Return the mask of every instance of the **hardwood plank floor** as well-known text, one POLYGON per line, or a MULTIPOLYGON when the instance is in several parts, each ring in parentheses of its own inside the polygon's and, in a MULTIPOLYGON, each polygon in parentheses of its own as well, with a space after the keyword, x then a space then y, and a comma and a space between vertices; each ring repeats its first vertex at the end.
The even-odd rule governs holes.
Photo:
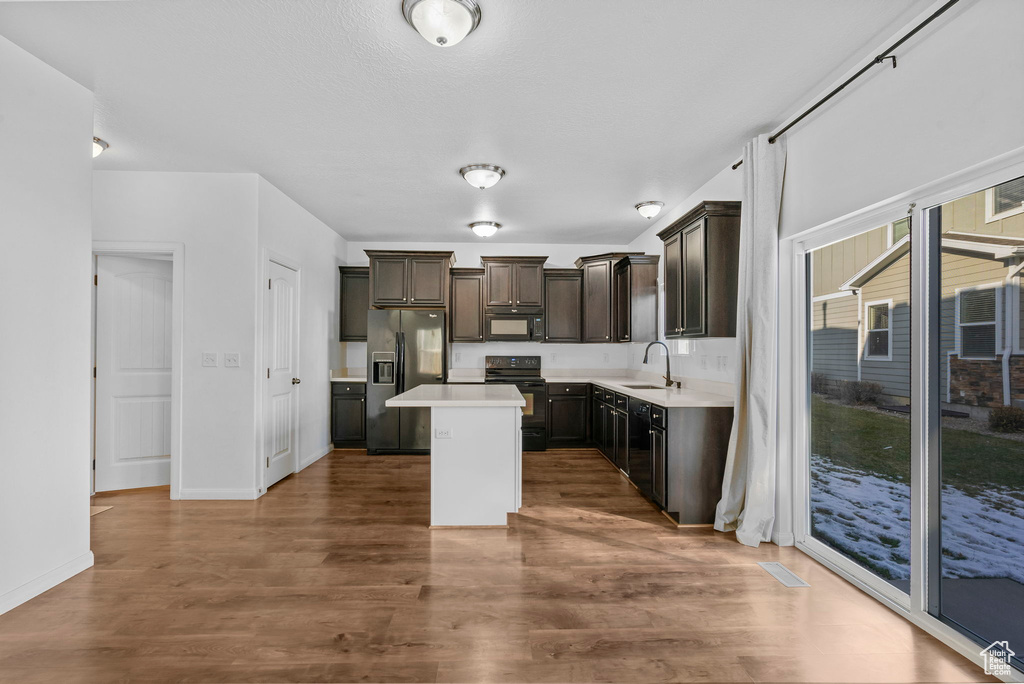
POLYGON ((991 681, 981 670, 798 551, 769 545, 753 550, 707 528, 677 528, 648 504, 595 450, 560 450, 524 455, 524 507, 507 530, 429 530, 428 457, 367 455, 361 451, 336 451, 253 502, 170 502, 166 488, 97 495, 93 504, 115 507, 91 519, 96 566, 0 618, 0 680, 5 682, 522 681, 536 682, 991 681), (808 589, 786 589, 755 564, 780 559, 813 585, 808 589))

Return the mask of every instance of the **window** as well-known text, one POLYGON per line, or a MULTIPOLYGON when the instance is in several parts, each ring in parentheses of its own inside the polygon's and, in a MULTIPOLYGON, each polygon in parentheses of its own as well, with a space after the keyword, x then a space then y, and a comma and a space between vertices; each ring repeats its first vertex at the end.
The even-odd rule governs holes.
POLYGON ((986 222, 997 221, 1017 214, 1024 213, 1024 176, 987 189, 986 194, 986 222))
POLYGON ((960 358, 986 359, 996 357, 998 338, 997 324, 999 308, 999 293, 998 286, 983 286, 983 287, 958 290, 957 295, 958 332, 960 342, 959 351, 960 358))
POLYGON ((891 244, 898 242, 909 234, 910 228, 910 216, 899 220, 892 223, 892 239, 891 244))
POLYGON ((865 358, 877 360, 891 360, 891 317, 892 301, 874 302, 866 304, 867 336, 865 346, 865 358))

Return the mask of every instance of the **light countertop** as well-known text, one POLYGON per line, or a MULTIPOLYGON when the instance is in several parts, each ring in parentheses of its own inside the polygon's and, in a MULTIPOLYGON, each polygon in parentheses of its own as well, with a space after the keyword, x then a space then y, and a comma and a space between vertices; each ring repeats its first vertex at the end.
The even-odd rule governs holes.
POLYGON ((333 383, 338 383, 342 382, 351 383, 366 383, 367 379, 365 376, 336 377, 332 376, 329 380, 333 383))
POLYGON ((625 377, 582 377, 546 377, 549 387, 549 397, 552 393, 551 384, 570 383, 590 383, 613 391, 667 408, 733 407, 734 397, 685 387, 680 388, 637 389, 628 385, 659 385, 657 381, 647 381, 641 378, 625 377))
POLYGON ((425 384, 389 399, 384 404, 389 407, 524 407, 526 402, 523 396, 514 386, 489 384, 460 385, 444 384, 425 384))

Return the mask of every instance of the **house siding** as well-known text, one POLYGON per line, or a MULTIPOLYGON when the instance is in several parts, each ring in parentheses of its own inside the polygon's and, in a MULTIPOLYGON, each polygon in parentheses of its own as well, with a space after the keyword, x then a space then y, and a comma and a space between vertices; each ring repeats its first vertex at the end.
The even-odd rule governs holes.
POLYGON ((848 280, 862 268, 883 253, 888 247, 888 226, 883 226, 818 249, 812 252, 812 297, 837 293, 840 285, 848 280))
MULTIPOLYGON (((861 358, 861 380, 882 384, 883 394, 904 403, 910 398, 910 308, 909 301, 910 279, 910 258, 908 254, 900 258, 862 287, 860 299, 863 303, 892 299, 890 344, 892 360, 886 361, 861 358)), ((867 333, 862 329, 860 333, 862 341, 867 333)))
POLYGON ((858 330, 859 325, 858 310, 858 299, 852 292, 849 296, 821 301, 812 302, 812 372, 827 376, 830 380, 857 380, 858 330))
POLYGON ((943 232, 956 231, 955 232, 1024 238, 1024 213, 989 222, 985 222, 986 210, 986 191, 981 191, 942 205, 941 222, 943 232))

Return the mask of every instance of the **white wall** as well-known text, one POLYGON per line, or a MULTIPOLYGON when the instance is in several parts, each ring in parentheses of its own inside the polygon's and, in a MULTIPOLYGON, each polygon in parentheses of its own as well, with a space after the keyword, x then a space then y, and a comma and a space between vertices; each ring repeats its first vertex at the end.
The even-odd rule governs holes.
MULTIPOLYGON (((330 424, 330 370, 342 364, 342 346, 339 340, 339 299, 340 277, 338 267, 344 263, 347 245, 345 240, 263 178, 258 178, 260 259, 264 260, 264 250, 269 250, 300 266, 300 352, 299 371, 302 382, 299 388, 299 464, 304 467, 327 453, 331 447, 330 424)), ((264 279, 260 275, 257 285, 259 296, 265 295, 264 279)), ((257 393, 262 392, 262 373, 257 372, 257 393)), ((263 395, 257 394, 258 405, 263 395)))
POLYGON ((182 391, 181 498, 252 498, 256 495, 255 412, 257 237, 258 176, 249 174, 180 173, 103 171, 94 173, 93 213, 94 240, 184 243, 184 298, 182 391), (201 367, 201 353, 208 351, 220 353, 220 364, 215 368, 201 367), (240 352, 241 368, 223 367, 223 352, 240 352))
MULTIPOLYGON (((876 67, 831 103, 788 133, 788 157, 783 203, 781 234, 787 237, 920 186, 1024 145, 1024 87, 1024 41, 1020 35, 1024 20, 1024 4, 1018 0, 987 0, 961 4, 898 51, 898 69, 876 67)), ((858 64, 865 63, 869 55, 861 55, 858 64)))
MULTIPOLYGON (((650 228, 628 245, 628 250, 663 255, 659 267, 659 330, 664 332, 664 319, 665 285, 663 244, 656 234, 706 200, 729 201, 742 201, 742 174, 740 170, 733 171, 730 166, 720 172, 678 205, 665 212, 650 228)), ((673 353, 671 360, 673 376, 677 378, 690 378, 729 383, 734 382, 736 354, 735 338, 695 339, 689 342, 689 354, 673 353)), ((648 364, 641 363, 646 345, 630 345, 629 368, 635 370, 663 375, 665 367, 664 350, 659 347, 652 349, 648 364)), ((669 341, 669 348, 676 353, 679 345, 669 341)))
POLYGON ((0 162, 0 231, 6 256, 0 275, 0 317, 5 333, 0 338, 0 431, 3 473, 0 479, 0 614, 92 565, 89 538, 91 345, 90 340, 91 241, 90 226, 91 182, 92 93, 0 37, 0 122, 5 133, 0 162))

